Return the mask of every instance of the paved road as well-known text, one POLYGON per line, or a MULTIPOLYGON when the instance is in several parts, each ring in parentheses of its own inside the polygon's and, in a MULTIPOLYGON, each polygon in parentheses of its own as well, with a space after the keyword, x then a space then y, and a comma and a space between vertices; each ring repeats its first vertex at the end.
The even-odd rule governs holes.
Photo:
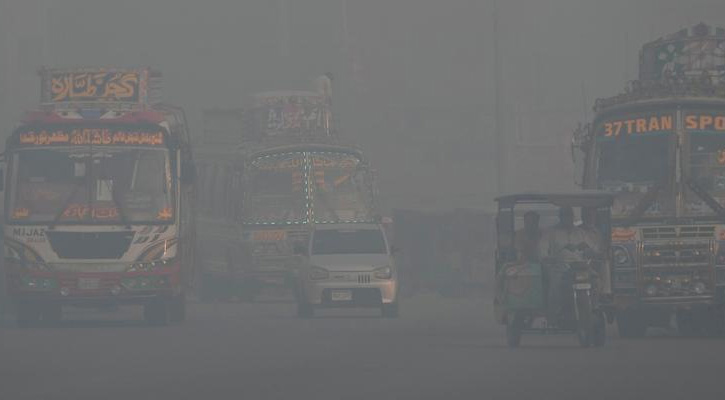
POLYGON ((21 330, 10 327, 0 329, 0 399, 426 399, 713 399, 725 397, 725 340, 676 338, 664 330, 645 340, 619 340, 612 331, 608 345, 601 349, 580 349, 572 336, 525 337, 522 349, 506 349, 502 329, 492 323, 489 302, 483 299, 450 300, 431 295, 408 299, 399 320, 383 320, 368 312, 327 312, 312 321, 295 319, 292 303, 191 305, 189 321, 183 326, 147 327, 134 320, 141 314, 129 312, 120 315, 72 313, 61 327, 21 330))

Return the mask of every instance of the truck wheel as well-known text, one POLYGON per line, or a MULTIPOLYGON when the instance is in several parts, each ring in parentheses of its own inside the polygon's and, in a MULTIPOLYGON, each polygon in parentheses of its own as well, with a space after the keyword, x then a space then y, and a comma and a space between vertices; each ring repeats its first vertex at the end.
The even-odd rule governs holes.
POLYGON ((384 304, 381 307, 381 313, 383 318, 397 318, 399 315, 399 309, 398 304, 399 303, 395 302, 394 303, 384 304))
POLYGON ((167 324, 169 320, 169 316, 168 309, 166 302, 159 300, 144 305, 144 319, 148 325, 152 325, 161 326, 167 324))
POLYGON ((170 299, 167 305, 168 309, 168 316, 169 322, 176 323, 183 323, 186 319, 186 296, 182 293, 181 295, 175 296, 170 299))
POLYGON ((42 314, 41 309, 38 305, 30 303, 20 302, 22 303, 17 304, 16 312, 17 324, 19 327, 24 328, 33 327, 38 325, 41 319, 42 314))
POLYGON ((314 317, 314 306, 301 299, 297 303, 297 313, 298 317, 303 318, 310 318, 314 317))
POLYGON ((518 312, 512 312, 507 316, 506 333, 507 343, 508 347, 512 348, 516 348, 520 345, 523 327, 523 315, 518 312))
POLYGON ((618 331, 620 338, 641 338, 645 336, 648 326, 643 314, 640 312, 632 310, 626 310, 617 313, 616 318, 618 331))

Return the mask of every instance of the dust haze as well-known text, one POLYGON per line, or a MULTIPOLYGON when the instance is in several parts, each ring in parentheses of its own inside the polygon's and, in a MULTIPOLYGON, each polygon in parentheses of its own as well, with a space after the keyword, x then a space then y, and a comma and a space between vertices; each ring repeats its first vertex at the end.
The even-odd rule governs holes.
MULTIPOLYGON (((700 22, 725 27, 725 0, 205 0, 0 0, 0 103, 1 149, 24 111, 36 107, 39 97, 38 70, 42 67, 110 66, 125 67, 149 66, 163 73, 163 100, 185 109, 193 142, 202 136, 202 109, 245 107, 250 94, 272 90, 309 90, 315 78, 329 71, 334 76, 332 108, 343 142, 360 146, 376 173, 379 206, 386 217, 401 209, 439 215, 463 210, 492 216, 499 194, 527 191, 565 191, 577 189, 571 146, 572 133, 579 123, 592 122, 594 100, 618 94, 637 76, 641 45, 700 22)), ((654 339, 609 342, 603 349, 578 349, 568 337, 535 338, 533 349, 507 350, 501 327, 492 323, 494 225, 490 220, 476 247, 485 248, 484 294, 447 295, 423 288, 402 303, 400 319, 385 320, 366 313, 330 314, 314 320, 296 320, 292 302, 277 299, 246 303, 237 299, 191 304, 186 325, 163 328, 120 322, 105 310, 75 314, 60 328, 22 330, 0 322, 0 398, 245 398, 289 399, 518 398, 715 398, 721 394, 722 339, 678 338, 663 328, 654 339)), ((428 246, 419 241, 402 250, 428 246)))

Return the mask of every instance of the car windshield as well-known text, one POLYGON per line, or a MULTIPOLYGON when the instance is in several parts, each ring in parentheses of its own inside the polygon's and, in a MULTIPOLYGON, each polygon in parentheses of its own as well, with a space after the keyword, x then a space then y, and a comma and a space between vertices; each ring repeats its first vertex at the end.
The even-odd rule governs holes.
POLYGON ((352 155, 341 153, 311 153, 315 193, 313 205, 314 216, 316 222, 346 222, 370 220, 370 214, 372 198, 367 181, 368 177, 364 170, 359 168, 360 164, 360 159, 352 155))
POLYGON ((304 157, 302 153, 289 153, 287 154, 260 157, 253 162, 247 188, 247 204, 244 210, 244 223, 301 223, 307 220, 304 157))
POLYGON ((169 222, 173 217, 172 178, 167 149, 158 149, 103 146, 83 146, 74 148, 59 147, 38 149, 34 148, 18 150, 13 156, 13 178, 15 184, 11 185, 10 201, 11 219, 24 222, 61 223, 156 223, 169 222))
POLYGON ((598 180, 601 187, 606 189, 612 186, 630 183, 637 184, 655 184, 664 182, 668 174, 670 162, 669 152, 670 136, 658 134, 613 138, 601 138, 599 145, 601 151, 598 168, 598 180))
POLYGON ((313 236, 312 253, 314 255, 349 254, 387 254, 387 250, 384 237, 381 231, 375 229, 331 230, 324 229, 316 231, 313 236))

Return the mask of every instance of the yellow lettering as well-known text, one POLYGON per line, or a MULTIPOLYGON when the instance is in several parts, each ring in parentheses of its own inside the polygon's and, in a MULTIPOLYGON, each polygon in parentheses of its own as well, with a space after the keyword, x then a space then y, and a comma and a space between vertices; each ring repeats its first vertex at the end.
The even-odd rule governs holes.
POLYGON ((605 123, 604 126, 604 136, 607 137, 612 137, 614 134, 613 127, 612 123, 605 123))
POLYGON ((697 116, 693 115, 687 115, 685 119, 685 125, 686 129, 690 130, 694 130, 698 128, 698 125, 697 116))
POLYGON ((621 132, 623 125, 622 121, 616 121, 615 123, 614 121, 615 131, 615 136, 619 136, 621 132))
POLYGON ((647 127, 646 120, 642 118, 636 120, 636 129, 637 133, 643 133, 647 132, 647 127))
POLYGON ((673 128, 673 124, 672 117, 671 115, 669 116, 663 116, 661 117, 660 126, 661 130, 672 130, 673 128))
POLYGON ((634 131, 635 120, 626 120, 625 123, 627 126, 627 134, 632 134, 634 131))
POLYGON ((659 119, 656 117, 651 117, 649 121, 648 131, 659 131, 660 129, 659 119))
POLYGON ((719 116, 715 118, 715 129, 721 131, 725 131, 725 116, 719 116))
POLYGON ((713 117, 705 115, 701 116, 700 117, 700 130, 707 130, 713 123, 713 117))

